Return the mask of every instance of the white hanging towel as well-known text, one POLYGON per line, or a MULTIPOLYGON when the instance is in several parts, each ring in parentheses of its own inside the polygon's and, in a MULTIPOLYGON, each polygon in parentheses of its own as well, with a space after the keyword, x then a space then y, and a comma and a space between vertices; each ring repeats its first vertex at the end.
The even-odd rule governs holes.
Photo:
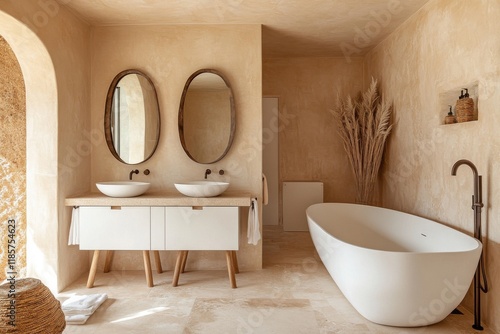
POLYGON ((247 235, 249 244, 257 245, 258 241, 261 239, 259 217, 258 202, 256 198, 251 199, 251 205, 249 209, 248 224, 248 228, 247 235))
POLYGON ((68 245, 78 245, 79 243, 79 208, 77 207, 73 207, 72 211, 72 215, 70 229, 69 234, 68 245))
POLYGON ((267 179, 265 175, 266 174, 262 174, 263 190, 263 199, 262 201, 264 205, 267 205, 268 203, 268 186, 267 179))

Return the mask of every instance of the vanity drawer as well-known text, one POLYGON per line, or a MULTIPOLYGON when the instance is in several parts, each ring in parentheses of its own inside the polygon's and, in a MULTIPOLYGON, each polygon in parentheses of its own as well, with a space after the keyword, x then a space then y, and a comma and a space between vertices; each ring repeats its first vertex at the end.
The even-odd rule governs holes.
POLYGON ((80 249, 97 250, 149 250, 151 247, 151 207, 80 207, 80 249))
POLYGON ((205 207, 201 208, 183 207, 166 207, 166 250, 238 250, 239 240, 239 222, 238 207, 205 207))

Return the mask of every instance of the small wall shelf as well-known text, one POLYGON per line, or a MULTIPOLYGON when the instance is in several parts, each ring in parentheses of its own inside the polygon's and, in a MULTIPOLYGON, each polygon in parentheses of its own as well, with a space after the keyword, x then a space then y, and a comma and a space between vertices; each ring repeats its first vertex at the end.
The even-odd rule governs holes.
MULTIPOLYGON (((478 81, 472 83, 466 84, 443 92, 439 94, 439 106, 440 124, 451 125, 451 124, 445 124, 445 118, 448 114, 450 104, 452 107, 452 111, 454 116, 456 117, 456 105, 462 90, 463 90, 465 94, 465 88, 468 88, 469 97, 473 99, 474 103, 474 112, 472 121, 477 121, 479 117, 478 108, 478 81)), ((458 124, 465 123, 467 122, 458 122, 453 124, 458 124)))

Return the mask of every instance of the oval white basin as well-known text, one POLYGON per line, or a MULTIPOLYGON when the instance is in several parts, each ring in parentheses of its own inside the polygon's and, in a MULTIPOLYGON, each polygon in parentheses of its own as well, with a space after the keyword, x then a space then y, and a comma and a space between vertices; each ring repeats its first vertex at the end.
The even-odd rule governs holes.
POLYGON ((150 183, 145 182, 129 181, 114 181, 112 182, 100 182, 96 183, 97 188, 105 195, 112 197, 133 197, 141 195, 145 193, 150 187, 150 183))
POLYGON ((191 197, 212 197, 217 196, 223 193, 229 186, 229 182, 205 181, 191 181, 193 182, 175 183, 176 189, 181 193, 186 196, 191 197))

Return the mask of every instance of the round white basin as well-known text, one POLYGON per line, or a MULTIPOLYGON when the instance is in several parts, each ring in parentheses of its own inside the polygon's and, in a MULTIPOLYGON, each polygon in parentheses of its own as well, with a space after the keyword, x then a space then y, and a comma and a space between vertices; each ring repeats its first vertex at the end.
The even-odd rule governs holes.
POLYGON ((133 197, 141 195, 145 193, 150 187, 150 183, 145 182, 129 181, 114 181, 112 182, 100 182, 96 183, 97 188, 105 195, 112 197, 133 197))
POLYGON ((174 184, 177 190, 184 195, 190 197, 212 197, 217 196, 223 193, 229 186, 229 182, 205 181, 196 181, 180 183, 176 183, 174 184))

